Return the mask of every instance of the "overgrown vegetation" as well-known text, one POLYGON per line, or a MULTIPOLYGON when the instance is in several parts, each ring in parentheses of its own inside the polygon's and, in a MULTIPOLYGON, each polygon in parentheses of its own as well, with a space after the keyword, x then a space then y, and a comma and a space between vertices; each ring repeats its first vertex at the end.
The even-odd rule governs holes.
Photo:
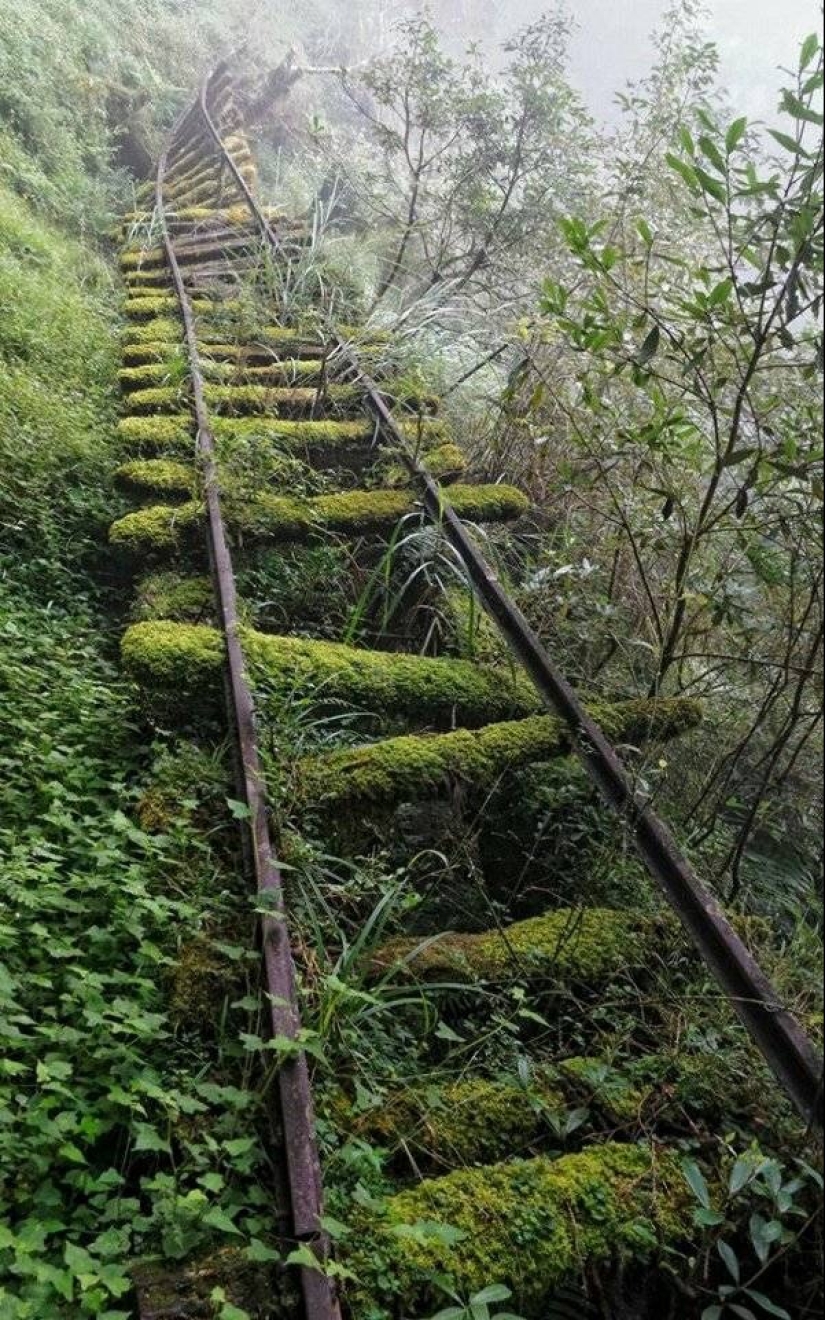
MULTIPOLYGON (((204 326, 223 477, 233 495, 244 630, 262 711, 264 752, 302 970, 303 1036, 316 1081, 331 1235, 352 1320, 547 1320, 570 1315, 680 1320, 815 1316, 821 1305, 822 1182, 806 1135, 630 851, 624 823, 607 817, 476 607, 439 529, 425 526, 395 459, 377 459, 354 397, 326 392, 327 416, 272 418, 273 389, 327 377, 320 355, 266 383, 235 376, 243 343, 318 350, 330 319, 362 333, 371 367, 402 402, 412 444, 445 449, 446 476, 498 485, 451 489, 470 515, 511 519, 478 532, 491 559, 691 851, 807 1029, 821 1031, 821 624, 821 45, 807 41, 769 137, 724 106, 693 4, 674 5, 651 78, 626 96, 626 124, 609 143, 589 121, 566 76, 567 16, 556 11, 510 40, 495 75, 477 51, 463 60, 420 13, 394 26, 385 0, 320 1, 297 16, 271 10, 257 30, 257 69, 277 76, 256 90, 270 200, 312 208, 313 242, 287 266, 261 265, 256 285, 204 326), (293 35, 324 76, 276 67, 293 35), (287 522, 298 544, 266 545, 287 522)), ((179 1285, 204 1317, 282 1319, 295 1304, 281 1266, 308 1260, 275 1240, 272 1080, 295 1043, 266 1039, 258 985, 254 902, 246 889, 220 709, 184 690, 195 660, 211 683, 221 654, 202 557, 179 529, 200 505, 132 511, 147 490, 188 499, 193 479, 179 328, 163 288, 141 298, 121 362, 122 288, 111 258, 113 227, 176 108, 249 15, 231 0, 197 6, 0 2, 0 1033, 0 1320, 134 1316, 134 1280, 165 1304, 179 1285), (128 563, 110 550, 109 525, 151 530, 155 563, 128 563), (119 642, 130 623, 125 652, 144 688, 166 679, 166 703, 148 702, 120 666, 119 642)))

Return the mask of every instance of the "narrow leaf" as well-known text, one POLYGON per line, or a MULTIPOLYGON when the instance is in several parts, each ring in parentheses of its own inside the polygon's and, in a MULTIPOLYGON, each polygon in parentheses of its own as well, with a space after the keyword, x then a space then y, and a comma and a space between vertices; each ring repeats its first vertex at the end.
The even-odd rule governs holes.
POLYGON ((744 137, 747 130, 748 117, 743 117, 736 120, 730 127, 726 135, 726 149, 729 155, 735 150, 744 137))
POLYGON ((685 1178, 698 1200, 705 1209, 712 1209, 708 1187, 703 1174, 695 1162, 686 1160, 682 1167, 685 1178))
POLYGON ((696 171, 689 165, 670 152, 666 157, 668 165, 678 173, 688 185, 693 192, 698 192, 700 187, 696 171))
POLYGON ((745 1289, 745 1295, 765 1312, 770 1315, 777 1317, 781 1320, 792 1320, 792 1318, 787 1310, 778 1306, 762 1293, 753 1289, 745 1289))
POLYGON ((814 32, 807 37, 801 47, 799 71, 803 71, 808 68, 819 50, 819 37, 818 33, 814 32))
POLYGON ((502 1285, 490 1285, 472 1298, 473 1303, 490 1303, 510 1300, 512 1296, 510 1289, 502 1285))
POLYGON ((644 365, 653 359, 659 349, 661 341, 661 332, 657 324, 649 333, 640 349, 637 361, 640 365, 644 365))
POLYGON ((737 1284, 741 1282, 741 1269, 737 1255, 731 1247, 725 1241, 720 1241, 717 1245, 719 1254, 731 1276, 737 1284))

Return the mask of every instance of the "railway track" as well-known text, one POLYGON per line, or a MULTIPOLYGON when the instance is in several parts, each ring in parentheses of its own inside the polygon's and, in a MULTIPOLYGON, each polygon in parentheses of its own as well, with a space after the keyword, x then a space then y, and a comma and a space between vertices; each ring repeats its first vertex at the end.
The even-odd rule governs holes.
MULTIPOLYGON (((490 793, 503 777, 575 752, 610 808, 620 815, 646 867, 667 900, 663 916, 593 908, 559 909, 463 934, 429 931, 391 939, 374 957, 376 977, 390 968, 414 984, 509 983, 542 997, 584 983, 596 994, 632 969, 641 973, 660 948, 677 937, 671 908, 780 1083, 810 1127, 821 1128, 821 1070, 817 1053, 619 760, 615 745, 674 737, 697 722, 697 710, 686 701, 630 702, 585 709, 483 556, 474 526, 513 523, 528 509, 525 496, 514 487, 466 483, 463 460, 426 390, 395 375, 383 336, 375 331, 288 317, 272 295, 268 318, 249 329, 249 287, 266 290, 312 240, 309 226, 264 209, 254 198, 255 169, 228 66, 219 67, 175 126, 158 168, 154 194, 133 218, 123 259, 129 328, 124 351, 121 483, 138 505, 112 526, 111 542, 135 564, 184 574, 157 614, 131 626, 123 639, 124 663, 152 699, 179 713, 216 705, 222 686, 238 769, 238 796, 246 806, 245 849, 255 888, 266 899, 260 932, 271 1037, 295 1041, 301 1028, 294 936, 275 848, 267 780, 277 769, 259 745, 269 701, 313 698, 353 717, 368 709, 400 733, 309 755, 292 768, 294 813, 355 838, 376 813, 385 824, 399 804, 437 798, 450 783, 469 793, 490 793), (400 520, 418 516, 438 530, 487 615, 469 626, 485 634, 497 664, 463 656, 459 627, 451 654, 437 658, 307 637, 295 626, 280 634, 251 627, 237 587, 238 568, 255 547, 357 542, 361 547, 392 544, 400 520), (240 442, 309 470, 342 471, 341 486, 311 496, 289 489, 236 490, 222 455, 240 442), (212 602, 196 574, 205 553, 212 578, 212 602), (368 483, 352 476, 364 461, 373 468, 368 483)), ((546 1238, 540 1207, 556 1206, 559 1238, 547 1259, 536 1241, 534 1253, 549 1282, 566 1283, 582 1246, 568 1241, 576 1222, 597 1258, 619 1245, 595 1219, 588 1228, 587 1188, 598 1182, 607 1203, 622 1204, 665 1236, 675 1170, 655 1146, 608 1141, 554 1163, 532 1153, 535 1112, 518 1089, 471 1076, 445 1092, 458 1171, 421 1110, 406 1115, 430 1133, 427 1159, 440 1172, 398 1192, 389 1214, 397 1223, 450 1221, 451 1197, 478 1201, 465 1210, 465 1229, 484 1238, 492 1284, 508 1277, 503 1259, 531 1236, 483 1209, 486 1189, 530 1212, 546 1238)), ((311 1077, 305 1053, 294 1051, 277 1073, 277 1104, 284 1158, 286 1237, 323 1266, 329 1259, 311 1077)), ((360 1320, 379 1306, 431 1307, 428 1279, 451 1260, 442 1238, 409 1241, 384 1228, 384 1281, 363 1281, 358 1246, 344 1249, 361 1281, 344 1292, 345 1313, 360 1320)), ((337 1320, 343 1302, 324 1268, 297 1267, 307 1320, 337 1320)), ((400 1096, 370 1121, 379 1135, 393 1132, 406 1103, 400 1096)), ((529 1307, 537 1299, 529 1265, 518 1266, 516 1283, 529 1307)), ((190 1314, 143 1297, 144 1317, 190 1314)), ((479 1282, 480 1250, 460 1281, 470 1289, 479 1282)), ((547 1090, 565 1089, 562 1069, 547 1090)))

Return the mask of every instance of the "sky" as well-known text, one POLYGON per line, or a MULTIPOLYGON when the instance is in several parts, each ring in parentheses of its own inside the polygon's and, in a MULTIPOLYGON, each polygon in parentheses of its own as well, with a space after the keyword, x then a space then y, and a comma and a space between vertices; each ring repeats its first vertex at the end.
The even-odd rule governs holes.
MULTIPOLYGON (((753 119, 775 116, 778 88, 784 84, 778 66, 794 67, 800 44, 809 33, 821 27, 821 0, 710 0, 710 36, 720 46, 722 85, 728 89, 732 109, 753 119)), ((666 0, 568 0, 579 26, 571 53, 573 77, 597 120, 612 121, 616 116, 612 97, 626 80, 641 77, 650 66, 651 54, 648 36, 658 23, 666 7, 666 0)))

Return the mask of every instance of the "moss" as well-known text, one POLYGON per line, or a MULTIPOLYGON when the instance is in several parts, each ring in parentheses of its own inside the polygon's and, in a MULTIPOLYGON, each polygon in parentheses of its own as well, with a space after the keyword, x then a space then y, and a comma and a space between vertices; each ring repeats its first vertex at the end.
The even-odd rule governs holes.
POLYGON ((214 428, 215 438, 230 441, 241 441, 251 438, 262 444, 266 443, 289 450, 314 447, 341 448, 360 443, 368 444, 374 439, 375 431, 373 423, 367 420, 338 421, 334 420, 290 420, 276 421, 266 418, 216 418, 214 428))
POLYGON ((424 944, 419 937, 402 937, 387 944, 375 957, 375 975, 395 966, 412 980, 542 984, 555 988, 573 985, 591 985, 650 964, 660 950, 670 919, 610 909, 586 908, 556 910, 507 927, 474 934, 448 933, 424 944))
POLYGON ((192 453, 194 446, 194 440, 189 419, 185 413, 178 416, 160 416, 128 417, 120 420, 117 428, 119 437, 130 450, 155 452, 163 450, 192 453))
POLYGON ((329 385, 321 393, 316 389, 305 387, 281 388, 269 388, 258 385, 228 385, 206 384, 205 395, 207 405, 219 413, 228 414, 271 413, 277 416, 281 410, 306 412, 320 405, 331 405, 339 408, 360 406, 361 393, 357 386, 329 385))
POLYGON ((306 384, 320 384, 323 378, 322 365, 318 359, 281 358, 265 364, 253 365, 224 364, 211 361, 204 361, 204 370, 211 380, 221 380, 241 384, 258 384, 265 388, 272 386, 288 385, 297 381, 306 384))
MULTIPOLYGON (((243 439, 251 436, 258 440, 290 448, 314 447, 336 448, 360 444, 371 444, 375 438, 375 424, 370 418, 343 421, 333 420, 274 420, 267 418, 215 418, 214 435, 230 440, 243 439)), ((441 422, 428 423, 427 434, 431 425, 435 437, 440 432, 441 422)))
POLYGON ((124 340, 126 348, 163 343, 168 344, 180 344, 182 337, 182 326, 180 321, 172 317, 165 316, 154 318, 144 324, 132 324, 128 327, 124 340))
MULTIPOLYGON (((217 1316, 222 1308, 212 1298, 219 1288, 237 1313, 274 1320, 287 1320, 297 1312, 297 1299, 289 1295, 290 1284, 283 1271, 274 1267, 250 1262, 243 1248, 221 1248, 205 1256, 172 1266, 151 1261, 137 1263, 132 1270, 138 1305, 137 1314, 157 1320, 203 1320, 217 1316)), ((207 1203, 205 1198, 200 1209, 201 1216, 207 1203)))
POLYGON ((153 685, 177 689, 204 684, 213 686, 222 669, 224 658, 224 642, 219 631, 210 627, 186 625, 168 621, 155 621, 132 625, 125 633, 121 645, 122 658, 127 671, 143 682, 150 678, 153 685))
POLYGON ((447 587, 441 598, 442 615, 446 623, 444 640, 451 651, 458 655, 488 663, 502 663, 509 654, 508 646, 488 613, 475 597, 471 589, 461 586, 447 587))
POLYGON ((558 1159, 522 1160, 457 1172, 401 1193, 388 1201, 384 1215, 355 1226, 349 1252, 344 1245, 344 1262, 360 1280, 351 1287, 350 1304, 354 1314, 386 1319, 403 1308, 405 1314, 418 1314, 436 1306, 443 1296, 431 1282, 436 1275, 446 1278, 460 1296, 472 1295, 494 1281, 508 1285, 513 1291, 513 1309, 539 1320, 555 1287, 580 1278, 584 1270, 616 1258, 646 1260, 655 1254, 659 1242, 672 1247, 691 1234, 690 1199, 677 1154, 661 1153, 648 1146, 604 1145, 558 1159), (439 1225, 458 1230, 452 1243, 434 1228, 439 1225))
POLYGON ((137 389, 128 396, 128 408, 133 415, 160 412, 180 412, 187 403, 188 395, 188 384, 137 389))
MULTIPOLYGON (((276 701, 286 693, 299 693, 325 704, 342 704, 385 714, 405 714, 418 720, 449 726, 454 721, 475 725, 497 715, 535 709, 536 701, 530 686, 504 671, 487 669, 460 661, 440 660, 356 649, 341 644, 271 636, 244 628, 241 638, 251 675, 268 699, 276 701)), ((219 676, 222 657, 221 635, 211 628, 162 623, 136 625, 126 633, 123 645, 125 661, 132 674, 148 687, 177 686, 187 681, 193 662, 200 683, 211 671, 213 684, 219 676)))
POLYGON ((172 971, 169 1001, 169 1013, 174 1024, 205 1033, 218 1027, 228 999, 237 997, 243 988, 244 967, 222 955, 208 938, 201 936, 190 941, 182 947, 172 971))
POLYGON ((128 319, 141 320, 152 320, 178 311, 178 300, 173 294, 165 295, 151 295, 135 296, 128 298, 124 305, 124 314, 128 319))
POLYGON ((168 383, 170 376, 180 372, 183 358, 167 354, 158 361, 125 367, 118 372, 118 379, 121 389, 127 393, 147 387, 163 386, 168 383))
MULTIPOLYGON (((228 527, 249 540, 276 542, 303 541, 320 532, 365 536, 390 531, 401 518, 415 512, 419 506, 415 494, 406 491, 378 490, 348 492, 305 500, 265 494, 257 498, 232 500, 224 490, 224 512, 228 527)), ((200 512, 197 508, 157 506, 134 513, 114 524, 111 536, 112 542, 126 545, 136 553, 170 552, 180 547, 200 512)), ((449 502, 459 514, 481 523, 515 518, 526 504, 525 497, 514 488, 497 486, 450 487, 449 502)), ((154 396, 162 391, 141 391, 154 396)))
POLYGON ((564 1080, 572 1084, 580 1098, 600 1109, 608 1119, 619 1124, 632 1123, 639 1118, 650 1096, 650 1088, 638 1088, 621 1070, 614 1068, 603 1059, 587 1057, 572 1057, 558 1064, 559 1073, 564 1080))
POLYGON ((136 511, 121 518, 112 525, 109 535, 110 543, 134 554, 152 556, 171 554, 180 549, 185 542, 189 542, 200 526, 204 508, 199 502, 191 501, 177 506, 162 505, 136 511))
POLYGON ((426 453, 424 461, 427 469, 432 476, 437 480, 445 482, 455 480, 467 470, 468 464, 467 457, 458 445, 453 443, 446 443, 426 453))
POLYGON ((418 1161, 424 1158, 445 1167, 493 1161, 526 1152, 542 1139, 547 1127, 543 1114, 547 1108, 557 1110, 565 1107, 564 1094, 544 1077, 538 1077, 529 1088, 514 1081, 492 1081, 478 1078, 459 1081, 436 1087, 424 1087, 391 1097, 381 1108, 362 1116, 354 1126, 355 1134, 378 1144, 402 1145, 414 1151, 418 1161))
POLYGON ((162 342, 123 345, 122 356, 124 363, 134 367, 149 365, 166 364, 171 361, 178 362, 183 351, 183 346, 176 343, 162 342))
POLYGON ((120 466, 114 474, 117 484, 129 491, 169 495, 176 495, 191 498, 196 482, 196 473, 194 467, 164 459, 156 460, 138 460, 120 466))
MULTIPOLYGON (((571 737, 566 725, 556 716, 538 715, 531 718, 489 726, 476 730, 462 729, 441 736, 413 735, 389 739, 364 747, 333 752, 301 762, 297 781, 299 801, 304 807, 318 806, 328 810, 333 806, 361 804, 387 805, 439 795, 462 783, 472 785, 476 792, 488 791, 508 772, 570 753, 571 737)), ((701 714, 694 703, 677 699, 600 707, 599 714, 615 739, 637 738, 644 728, 646 737, 657 738, 675 737, 696 723, 701 714)), ((504 675, 508 672, 463 662, 473 671, 504 675)), ((526 707, 530 701, 529 690, 519 687, 526 707)), ((485 717, 494 719, 491 706, 485 717)))
POLYGON ((185 577, 173 572, 163 572, 148 575, 138 584, 132 613, 135 620, 144 622, 158 620, 194 623, 209 622, 214 611, 214 599, 212 582, 208 576, 185 577))

